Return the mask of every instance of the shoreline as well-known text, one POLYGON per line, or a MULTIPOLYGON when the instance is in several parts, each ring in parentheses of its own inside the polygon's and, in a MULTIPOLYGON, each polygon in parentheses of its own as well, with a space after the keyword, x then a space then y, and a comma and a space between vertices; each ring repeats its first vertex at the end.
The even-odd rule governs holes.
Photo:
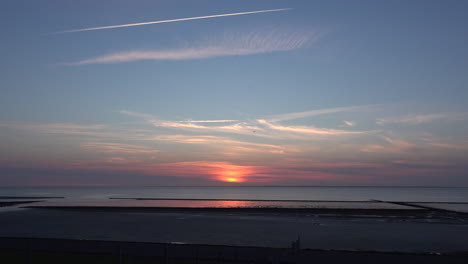
POLYGON ((441 202, 400 202, 376 200, 362 201, 328 201, 306 200, 273 200, 219 199, 186 199, 182 198, 178 199, 142 198, 110 198, 106 200, 93 200, 27 201, 17 200, 3 201, 10 204, 31 202, 31 204, 25 204, 20 208, 34 208, 90 211, 184 211, 257 212, 292 213, 327 214, 345 214, 380 215, 384 216, 393 215, 413 215, 419 217, 427 215, 432 216, 456 216, 463 218, 468 217, 468 203, 456 202, 447 203, 441 202))
POLYGON ((40 209, 65 211, 88 212, 114 212, 129 213, 133 212, 150 213, 162 213, 166 212, 183 213, 199 212, 214 213, 267 213, 278 214, 287 216, 289 214, 298 214, 326 216, 343 217, 388 217, 403 218, 414 217, 427 218, 429 215, 431 218, 438 217, 443 218, 448 216, 455 217, 461 217, 466 214, 459 215, 455 212, 445 212, 434 215, 431 210, 419 209, 351 209, 343 208, 339 209, 333 208, 275 208, 267 207, 261 208, 237 207, 224 208, 202 207, 147 207, 125 206, 39 206, 31 205, 29 206, 21 206, 20 208, 40 209))
POLYGON ((148 200, 161 201, 167 200, 178 201, 241 201, 264 202, 306 202, 316 202, 320 203, 324 202, 343 203, 373 203, 377 202, 384 203, 428 203, 457 204, 468 204, 468 202, 459 202, 433 201, 404 201, 378 200, 374 199, 362 200, 326 200, 304 199, 236 199, 214 198, 169 198, 137 197, 110 197, 106 199, 113 200, 139 200, 144 201, 148 200))

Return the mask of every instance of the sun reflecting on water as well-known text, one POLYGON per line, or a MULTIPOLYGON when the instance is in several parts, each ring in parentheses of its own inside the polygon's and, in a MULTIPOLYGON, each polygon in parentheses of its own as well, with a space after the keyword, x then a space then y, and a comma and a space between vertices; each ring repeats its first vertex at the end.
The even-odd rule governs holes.
POLYGON ((249 201, 214 201, 213 206, 223 208, 234 208, 247 207, 251 206, 252 208, 254 205, 254 203, 249 201))

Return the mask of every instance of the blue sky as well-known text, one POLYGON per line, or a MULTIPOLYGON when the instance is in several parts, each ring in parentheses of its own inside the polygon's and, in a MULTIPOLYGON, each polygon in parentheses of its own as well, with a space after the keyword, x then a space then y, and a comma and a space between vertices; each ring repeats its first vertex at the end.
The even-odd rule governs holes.
POLYGON ((84 185, 103 184, 178 185, 254 184, 269 185, 468 185, 466 159, 468 147, 467 129, 468 35, 466 11, 468 4, 463 1, 101 1, 11 1, 4 1, 0 14, 2 38, 0 92, 0 185, 84 185), (284 8, 288 10, 108 29, 63 33, 68 30, 284 8))

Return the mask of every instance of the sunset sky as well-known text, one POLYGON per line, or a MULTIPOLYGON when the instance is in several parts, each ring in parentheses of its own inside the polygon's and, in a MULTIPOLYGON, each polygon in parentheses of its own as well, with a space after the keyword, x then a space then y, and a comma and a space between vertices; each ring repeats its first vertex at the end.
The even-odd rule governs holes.
POLYGON ((30 185, 176 185, 203 186, 224 185, 395 186, 468 186, 468 1, 355 1, 267 0, 263 1, 177 0, 5 0, 0 9, 0 74, 0 186, 30 185))

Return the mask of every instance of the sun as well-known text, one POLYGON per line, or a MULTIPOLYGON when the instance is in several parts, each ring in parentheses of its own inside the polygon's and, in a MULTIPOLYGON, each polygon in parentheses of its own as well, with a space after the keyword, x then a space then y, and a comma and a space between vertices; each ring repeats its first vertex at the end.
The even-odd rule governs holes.
POLYGON ((241 179, 232 177, 227 177, 229 178, 224 178, 224 181, 231 182, 241 182, 241 179))
POLYGON ((251 174, 252 174, 253 170, 251 166, 247 166, 235 165, 227 163, 217 163, 214 169, 209 173, 214 176, 213 179, 224 182, 231 183, 239 183, 248 182, 251 174))
POLYGON ((230 182, 234 183, 238 182, 242 182, 245 180, 241 177, 245 174, 244 173, 243 171, 235 170, 225 170, 220 173, 220 175, 219 179, 226 182, 230 182))

